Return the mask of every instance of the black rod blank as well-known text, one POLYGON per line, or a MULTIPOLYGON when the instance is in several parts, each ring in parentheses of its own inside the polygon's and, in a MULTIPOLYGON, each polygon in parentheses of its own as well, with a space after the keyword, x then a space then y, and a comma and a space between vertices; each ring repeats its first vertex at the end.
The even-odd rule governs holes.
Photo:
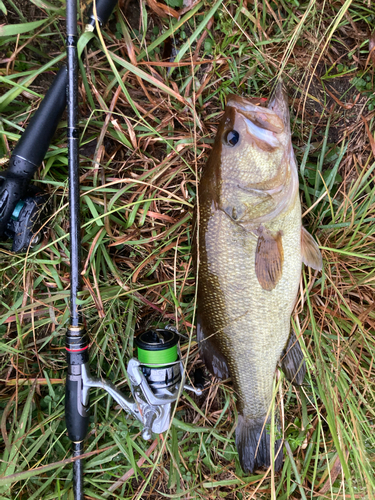
POLYGON ((77 7, 76 0, 67 0, 67 62, 68 74, 67 97, 67 108, 68 112, 67 123, 68 159, 69 181, 70 244, 70 258, 71 298, 71 326, 78 327, 80 323, 80 319, 79 308, 77 302, 77 296, 81 285, 80 274, 80 204, 79 181, 79 141, 78 118, 78 63, 77 40, 77 7))
MULTIPOLYGON (((81 459, 77 459, 73 464, 73 481, 74 479, 73 488, 74 496, 75 500, 83 499, 83 463, 81 459)), ((80 456, 83 452, 83 441, 79 442, 73 442, 73 457, 80 456)))

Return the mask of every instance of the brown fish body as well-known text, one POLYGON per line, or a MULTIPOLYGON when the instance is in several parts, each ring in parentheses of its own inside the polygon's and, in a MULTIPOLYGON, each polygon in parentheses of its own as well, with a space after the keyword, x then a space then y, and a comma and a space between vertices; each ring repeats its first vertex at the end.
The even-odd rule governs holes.
MULTIPOLYGON (((272 401, 272 390, 275 371, 290 338, 290 319, 297 295, 302 265, 301 230, 301 209, 298 190, 298 176, 291 143, 287 104, 280 87, 269 109, 259 108, 240 98, 230 100, 220 125, 214 147, 203 174, 199 188, 198 281, 198 339, 203 356, 210 371, 220 378, 232 378, 238 401, 239 421, 236 433, 236 441, 243 469, 251 471, 261 465, 268 465, 270 460, 269 436, 262 432, 272 401)), ((290 366, 285 368, 288 375, 301 383, 304 373, 303 357, 296 340, 286 359, 290 366)), ((282 454, 279 453, 276 468, 282 464, 282 454)))

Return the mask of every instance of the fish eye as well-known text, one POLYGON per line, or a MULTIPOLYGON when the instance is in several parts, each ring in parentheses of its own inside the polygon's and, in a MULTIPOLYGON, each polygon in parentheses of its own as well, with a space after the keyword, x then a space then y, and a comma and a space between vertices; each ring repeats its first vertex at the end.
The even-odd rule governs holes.
POLYGON ((231 131, 227 132, 225 140, 228 146, 234 147, 239 141, 239 139, 240 137, 238 132, 234 130, 229 130, 231 131))

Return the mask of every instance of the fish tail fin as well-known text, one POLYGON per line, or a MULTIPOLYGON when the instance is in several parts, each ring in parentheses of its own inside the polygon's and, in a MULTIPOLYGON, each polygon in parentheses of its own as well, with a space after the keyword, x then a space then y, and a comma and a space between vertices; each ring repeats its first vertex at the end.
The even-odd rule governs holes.
POLYGON ((302 385, 306 372, 306 365, 303 353, 300 346, 298 339, 297 339, 293 329, 292 329, 287 345, 282 354, 281 359, 281 367, 287 379, 294 385, 302 385))
MULTIPOLYGON (((269 467, 271 462, 270 436, 267 432, 265 420, 261 418, 257 419, 248 419, 239 414, 238 424, 236 430, 236 445, 242 469, 246 472, 250 473, 262 467, 269 467)), ((275 471, 280 471, 283 461, 282 440, 278 438, 275 442, 275 460, 274 465, 275 471)))

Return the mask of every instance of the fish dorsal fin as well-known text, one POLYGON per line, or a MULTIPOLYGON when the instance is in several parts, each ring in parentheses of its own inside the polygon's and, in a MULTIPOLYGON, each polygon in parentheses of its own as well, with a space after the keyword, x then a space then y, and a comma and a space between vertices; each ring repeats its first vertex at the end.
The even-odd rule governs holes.
POLYGON ((318 245, 309 232, 302 226, 301 237, 301 242, 302 260, 304 264, 316 270, 321 271, 323 266, 322 256, 318 245))
POLYGON ((282 234, 280 230, 274 237, 272 234, 261 226, 258 230, 259 235, 256 249, 255 260, 255 270, 257 278, 261 286, 265 290, 270 291, 274 289, 282 276, 283 255, 282 234))

